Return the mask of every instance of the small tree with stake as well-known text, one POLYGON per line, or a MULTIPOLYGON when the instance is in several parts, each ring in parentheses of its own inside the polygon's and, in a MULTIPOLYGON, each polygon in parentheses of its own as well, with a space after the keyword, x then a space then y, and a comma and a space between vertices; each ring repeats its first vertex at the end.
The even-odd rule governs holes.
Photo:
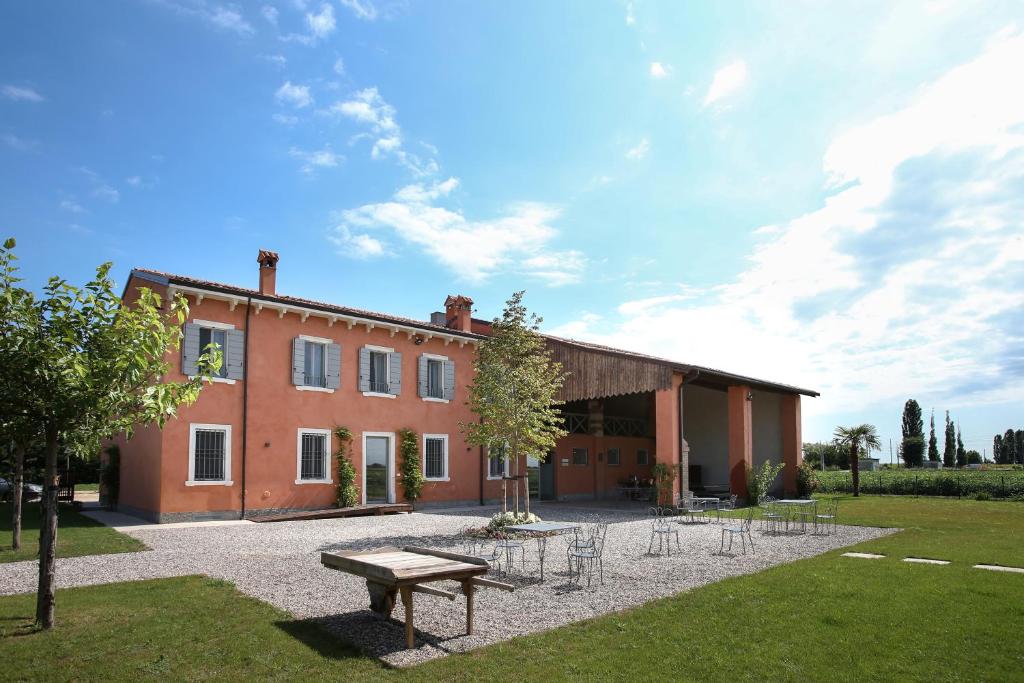
MULTIPOLYGON (((542 320, 534 314, 528 315, 522 300, 524 292, 515 292, 507 302, 501 318, 495 318, 492 323, 492 335, 481 343, 474 364, 475 374, 467 405, 482 418, 480 422, 459 424, 469 444, 483 446, 490 452, 505 452, 509 458, 512 472, 518 477, 514 479, 515 513, 519 513, 520 462, 528 456, 543 460, 559 439, 567 433, 562 427, 563 419, 558 407, 562 402, 556 398, 566 378, 561 365, 552 360, 538 329, 542 320)), ((525 513, 529 513, 529 484, 525 488, 525 513)), ((502 507, 508 511, 507 493, 502 507)))
POLYGON ((859 496, 859 459, 861 451, 867 454, 882 448, 875 426, 868 424, 862 424, 854 427, 837 427, 834 433, 835 440, 838 444, 849 448, 853 493, 854 497, 859 496))
MULTIPOLYGON (((139 288, 137 298, 129 305, 122 305, 109 276, 110 263, 98 267, 95 278, 80 289, 57 277, 51 278, 40 297, 32 301, 26 312, 26 323, 18 333, 18 353, 31 371, 20 378, 19 399, 25 419, 38 426, 44 446, 45 468, 36 619, 41 628, 50 629, 54 624, 54 588, 57 530, 57 454, 62 447, 82 454, 98 452, 102 441, 123 432, 130 437, 135 424, 156 423, 161 428, 180 406, 196 401, 203 381, 220 367, 221 351, 214 346, 200 358, 200 375, 186 382, 165 382, 169 370, 168 351, 179 347, 182 335, 181 326, 189 313, 186 301, 180 297, 166 304, 148 288, 139 288)), ((0 271, 0 298, 20 296, 12 268, 0 271)), ((13 240, 8 240, 0 253, 5 260, 12 257, 13 240)))

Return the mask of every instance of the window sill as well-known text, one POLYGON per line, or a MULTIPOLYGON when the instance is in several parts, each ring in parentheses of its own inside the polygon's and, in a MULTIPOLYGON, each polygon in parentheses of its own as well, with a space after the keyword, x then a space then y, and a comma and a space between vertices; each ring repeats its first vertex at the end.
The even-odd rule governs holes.
MULTIPOLYGON (((225 378, 217 377, 212 377, 208 379, 210 382, 215 383, 225 384, 232 385, 236 384, 237 380, 225 378)), ((192 376, 188 376, 188 380, 193 380, 199 377, 194 375, 192 376)))
POLYGON ((310 484, 329 485, 333 485, 333 480, 306 480, 296 479, 295 482, 296 485, 306 485, 310 484))
POLYGON ((296 385, 294 389, 301 391, 307 391, 325 393, 334 393, 336 390, 328 388, 312 386, 300 385, 296 385))
POLYGON ((186 487, 203 486, 232 486, 234 481, 194 481, 190 480, 185 482, 186 487))
POLYGON ((430 482, 449 482, 451 478, 447 477, 437 478, 424 477, 424 481, 429 483, 430 482))
POLYGON ((398 395, 385 393, 376 392, 362 392, 362 395, 368 397, 376 397, 392 399, 396 399, 398 395))
POLYGON ((449 399, 438 398, 434 397, 420 397, 425 402, 431 402, 447 404, 451 402, 449 399))
POLYGON ((488 475, 486 480, 493 481, 500 481, 505 477, 501 476, 492 476, 488 475))

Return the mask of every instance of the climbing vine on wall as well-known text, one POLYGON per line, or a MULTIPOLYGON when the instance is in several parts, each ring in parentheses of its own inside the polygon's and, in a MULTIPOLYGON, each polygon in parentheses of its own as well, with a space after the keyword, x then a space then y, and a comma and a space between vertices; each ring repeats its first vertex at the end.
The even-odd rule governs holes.
POLYGON ((338 473, 337 502, 338 507, 351 507, 357 505, 359 500, 359 490, 355 483, 356 477, 356 470, 350 458, 352 436, 348 427, 336 426, 334 430, 334 434, 338 442, 338 446, 335 452, 338 473))
POLYGON ((407 429, 401 429, 399 433, 400 452, 401 458, 400 470, 401 482, 406 499, 409 503, 414 505, 416 500, 420 497, 424 483, 419 456, 418 436, 414 431, 407 429))

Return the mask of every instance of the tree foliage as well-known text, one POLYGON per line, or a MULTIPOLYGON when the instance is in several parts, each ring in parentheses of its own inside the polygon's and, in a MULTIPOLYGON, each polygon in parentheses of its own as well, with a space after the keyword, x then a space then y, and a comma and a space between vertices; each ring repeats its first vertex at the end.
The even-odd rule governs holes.
POLYGON ((872 451, 881 450, 881 444, 875 426, 867 423, 851 427, 844 427, 840 426, 835 429, 834 436, 837 443, 849 449, 852 480, 853 496, 859 496, 859 460, 861 452, 868 456, 872 451))
POLYGON ((901 456, 908 467, 916 467, 922 464, 924 449, 924 437, 922 412, 920 406, 916 400, 910 398, 905 404, 902 417, 902 439, 900 447, 901 456))
POLYGON ((962 438, 962 434, 958 424, 956 431, 956 467, 961 468, 967 464, 967 455, 962 438))
POLYGON ((356 471, 350 457, 352 437, 351 431, 347 427, 341 426, 336 426, 333 431, 338 444, 335 454, 338 479, 336 494, 336 502, 338 507, 353 507, 359 503, 359 490, 356 484, 356 471))
POLYGON ((950 419, 949 411, 946 411, 945 427, 944 432, 945 439, 943 455, 943 467, 954 467, 956 463, 956 444, 954 423, 950 419))
POLYGON ((408 429, 402 429, 398 432, 401 461, 399 466, 401 482, 406 500, 413 505, 421 495, 424 481, 419 455, 419 440, 415 431, 408 429))
POLYGON ((58 277, 51 278, 37 299, 20 289, 13 265, 13 240, 7 241, 0 253, 0 300, 21 302, 15 316, 19 323, 4 332, 13 336, 3 344, 3 363, 16 359, 26 368, 6 390, 18 393, 17 407, 26 422, 36 425, 45 449, 44 518, 40 536, 40 566, 36 621, 45 629, 54 625, 54 583, 57 519, 57 455, 61 447, 82 454, 97 454, 102 441, 123 433, 130 437, 137 424, 154 423, 161 427, 177 413, 178 406, 196 401, 203 381, 220 367, 221 351, 213 346, 200 360, 200 375, 186 382, 167 382, 169 349, 178 349, 189 307, 182 297, 167 302, 145 287, 128 306, 115 294, 109 263, 98 266, 95 278, 80 288, 58 277))
MULTIPOLYGON (((528 312, 523 303, 523 291, 518 291, 507 301, 502 316, 493 320, 491 336, 480 344, 474 363, 475 377, 469 389, 468 407, 482 418, 479 422, 461 423, 460 427, 470 444, 484 447, 488 453, 505 453, 508 457, 512 473, 519 477, 522 461, 529 457, 544 460, 560 438, 566 434, 559 406, 563 403, 557 397, 566 377, 560 364, 552 360, 550 352, 538 331, 542 318, 528 312)), ((514 480, 515 510, 518 514, 519 486, 522 481, 525 491, 526 512, 530 512, 528 487, 523 476, 514 480)), ((508 509, 507 491, 503 508, 508 509)))
POLYGON ((937 462, 939 458, 935 428, 934 409, 931 414, 930 425, 930 434, 928 442, 928 460, 932 462, 937 462))
POLYGON ((823 461, 826 468, 834 468, 845 469, 849 467, 849 452, 833 441, 819 442, 807 443, 803 444, 804 456, 804 461, 820 469, 823 461))

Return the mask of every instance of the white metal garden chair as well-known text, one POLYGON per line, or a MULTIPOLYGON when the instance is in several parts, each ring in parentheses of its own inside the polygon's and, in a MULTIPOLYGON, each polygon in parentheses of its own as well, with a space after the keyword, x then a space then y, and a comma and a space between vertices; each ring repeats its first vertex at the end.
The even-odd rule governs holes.
POLYGON ((748 540, 753 554, 755 551, 751 533, 751 528, 753 517, 754 508, 752 505, 748 510, 746 515, 740 521, 739 525, 735 526, 726 526, 722 528, 722 534, 720 548, 720 554, 725 553, 725 539, 727 534, 729 537, 729 546, 728 550, 731 551, 735 536, 739 535, 743 549, 743 553, 746 554, 746 544, 748 540))

